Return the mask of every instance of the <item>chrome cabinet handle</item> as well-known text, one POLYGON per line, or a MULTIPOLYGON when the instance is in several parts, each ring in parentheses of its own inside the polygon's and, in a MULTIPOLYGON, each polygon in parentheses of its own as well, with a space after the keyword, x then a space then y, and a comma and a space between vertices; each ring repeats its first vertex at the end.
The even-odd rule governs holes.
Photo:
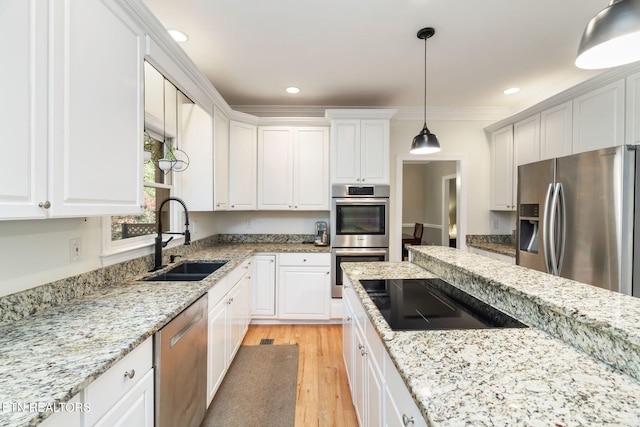
POLYGON ((135 369, 131 369, 133 370, 127 371, 124 374, 125 379, 126 378, 133 379, 135 375, 135 369))
POLYGON ((51 205, 50 201, 46 200, 48 201, 38 203, 38 206, 45 209, 49 209, 51 206, 51 205))
POLYGON ((414 422, 414 418, 412 417, 410 417, 405 414, 402 415, 403 423, 403 424, 405 427, 410 425, 411 423, 413 426, 414 422))

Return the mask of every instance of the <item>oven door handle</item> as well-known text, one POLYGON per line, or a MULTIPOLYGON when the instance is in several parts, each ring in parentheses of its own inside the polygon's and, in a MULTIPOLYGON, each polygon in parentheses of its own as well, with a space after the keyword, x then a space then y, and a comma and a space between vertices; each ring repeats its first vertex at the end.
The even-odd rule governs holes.
POLYGON ((380 199, 376 198, 336 198, 338 199, 333 198, 335 205, 344 205, 375 204, 388 204, 389 200, 388 198, 384 198, 380 199))
POLYGON ((337 256, 358 256, 358 255, 362 256, 383 255, 387 255, 388 249, 385 248, 381 249, 370 249, 368 248, 364 250, 360 249, 361 250, 355 249, 351 249, 345 248, 347 249, 334 249, 334 254, 337 256))

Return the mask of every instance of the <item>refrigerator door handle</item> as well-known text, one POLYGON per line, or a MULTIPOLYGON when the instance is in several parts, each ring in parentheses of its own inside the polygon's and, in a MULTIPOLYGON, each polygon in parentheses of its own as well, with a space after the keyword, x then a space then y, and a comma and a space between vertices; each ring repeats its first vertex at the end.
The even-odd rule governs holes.
POLYGON ((558 257, 560 250, 557 231, 558 209, 558 205, 559 193, 561 188, 561 184, 556 184, 553 194, 550 211, 549 232, 549 245, 552 271, 550 272, 554 275, 558 275, 558 257))
POLYGON ((547 273, 552 273, 551 261, 550 257, 549 248, 549 218, 551 199, 553 192, 554 187, 553 183, 550 183, 546 195, 544 208, 542 229, 543 245, 542 247, 545 265, 547 273))
POLYGON ((564 190, 562 183, 558 183, 557 186, 559 206, 560 225, 559 232, 560 230, 559 243, 559 252, 557 262, 557 275, 560 275, 562 271, 563 259, 564 259, 566 243, 566 216, 566 208, 564 190))

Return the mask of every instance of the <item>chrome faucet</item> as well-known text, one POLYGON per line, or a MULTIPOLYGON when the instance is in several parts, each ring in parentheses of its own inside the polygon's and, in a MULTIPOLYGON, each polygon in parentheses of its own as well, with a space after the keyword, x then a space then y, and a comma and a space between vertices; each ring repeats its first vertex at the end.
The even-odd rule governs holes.
POLYGON ((162 249, 173 239, 172 235, 168 240, 164 241, 162 239, 162 234, 173 234, 184 235, 185 237, 184 245, 190 245, 190 241, 189 220, 187 207, 184 201, 177 197, 170 197, 161 202, 157 212, 157 221, 158 225, 157 230, 158 234, 155 238, 155 256, 154 267, 151 271, 155 271, 165 266, 162 263, 162 249), (184 209, 185 215, 185 232, 162 232, 161 211, 164 204, 172 200, 180 203, 184 209))

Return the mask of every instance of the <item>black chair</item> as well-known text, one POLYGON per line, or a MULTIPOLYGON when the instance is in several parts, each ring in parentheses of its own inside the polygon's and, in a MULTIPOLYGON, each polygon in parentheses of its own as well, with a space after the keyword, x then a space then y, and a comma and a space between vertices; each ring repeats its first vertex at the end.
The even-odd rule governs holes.
POLYGON ((408 250, 406 249, 406 245, 421 245, 422 238, 423 232, 423 223, 415 223, 414 228, 413 237, 403 237, 402 242, 402 249, 403 257, 408 257, 408 250))

